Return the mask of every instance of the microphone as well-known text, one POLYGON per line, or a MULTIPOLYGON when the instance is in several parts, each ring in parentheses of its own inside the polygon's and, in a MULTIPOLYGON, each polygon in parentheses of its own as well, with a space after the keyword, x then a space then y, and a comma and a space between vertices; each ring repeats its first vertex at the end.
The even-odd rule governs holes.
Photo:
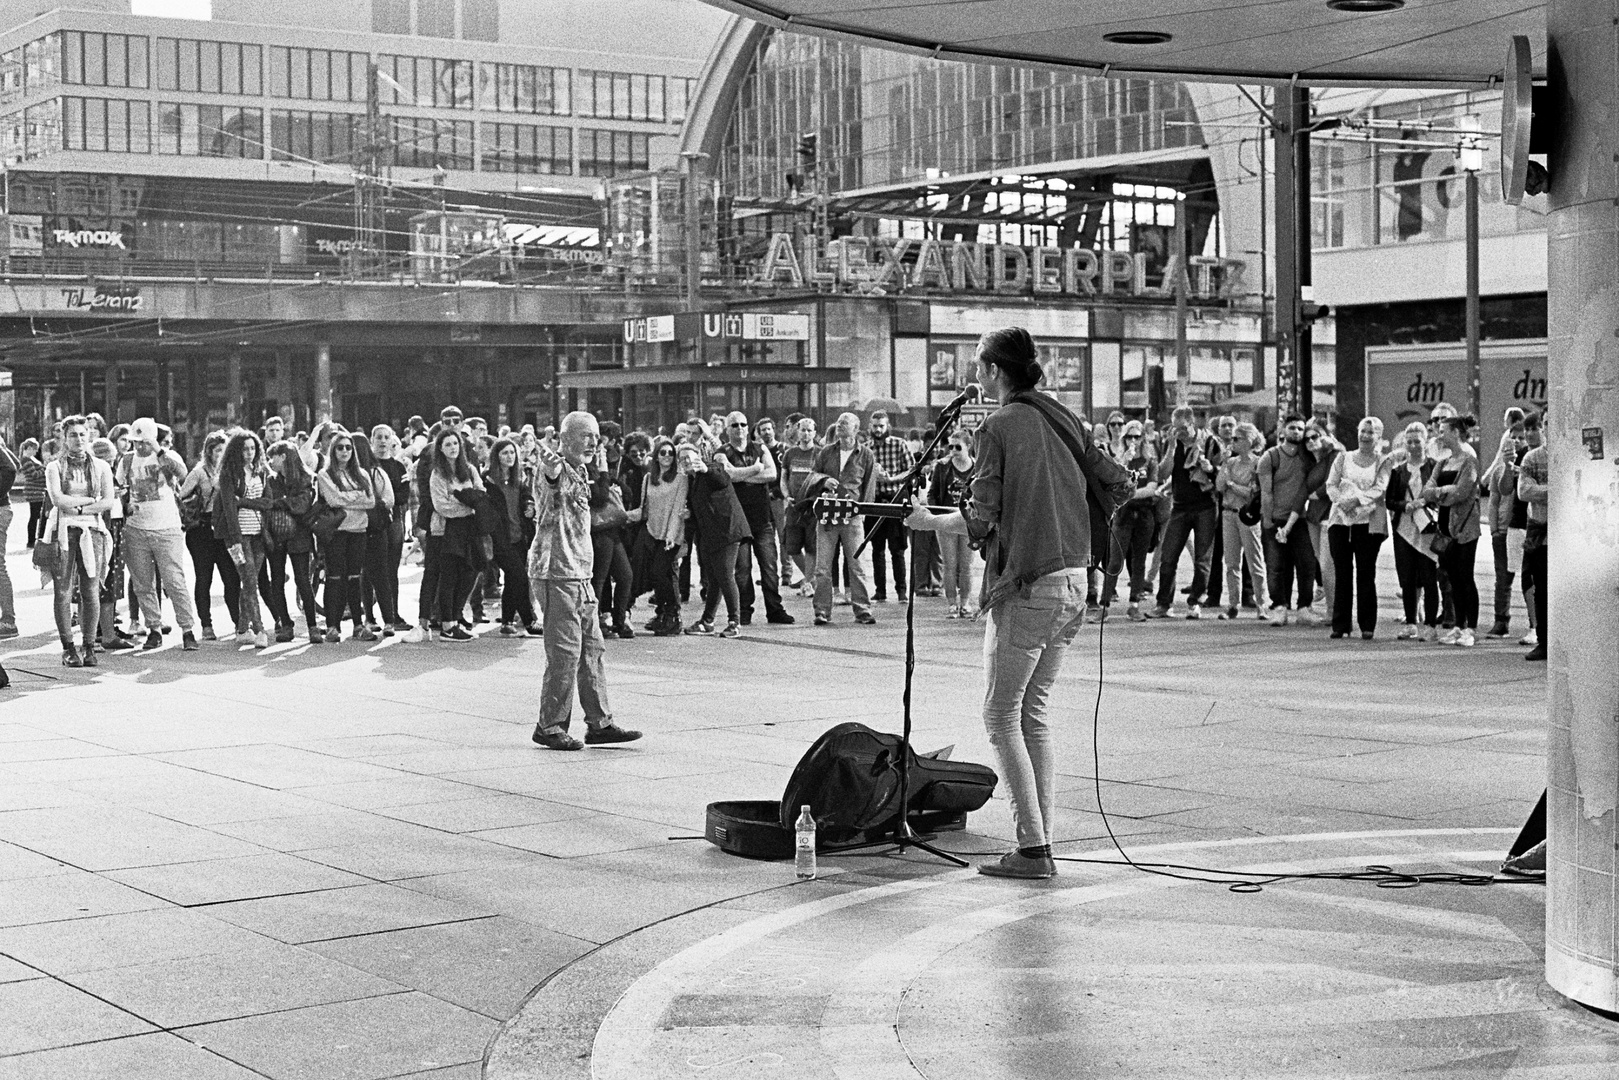
POLYGON ((956 397, 945 407, 945 411, 959 410, 964 405, 982 400, 983 392, 982 387, 976 383, 968 383, 956 397))

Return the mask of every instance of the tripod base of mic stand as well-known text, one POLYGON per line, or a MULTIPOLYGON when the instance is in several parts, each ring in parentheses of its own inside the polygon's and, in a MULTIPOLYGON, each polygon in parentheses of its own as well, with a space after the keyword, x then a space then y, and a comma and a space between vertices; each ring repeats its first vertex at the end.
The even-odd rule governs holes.
POLYGON ((891 835, 871 839, 861 843, 837 848, 838 854, 866 848, 892 845, 898 853, 910 847, 918 848, 942 860, 963 868, 969 867, 969 863, 936 847, 920 838, 911 827, 909 821, 903 819, 891 835))

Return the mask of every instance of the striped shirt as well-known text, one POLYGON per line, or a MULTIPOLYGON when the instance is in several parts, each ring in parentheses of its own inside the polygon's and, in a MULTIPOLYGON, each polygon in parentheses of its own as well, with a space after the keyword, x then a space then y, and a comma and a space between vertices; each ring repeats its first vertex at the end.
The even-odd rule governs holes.
MULTIPOLYGON (((263 528, 261 511, 239 507, 237 513, 239 531, 244 537, 260 535, 263 528)), ((263 496, 264 484, 263 479, 259 475, 250 473, 244 477, 242 498, 249 500, 255 500, 263 496)))

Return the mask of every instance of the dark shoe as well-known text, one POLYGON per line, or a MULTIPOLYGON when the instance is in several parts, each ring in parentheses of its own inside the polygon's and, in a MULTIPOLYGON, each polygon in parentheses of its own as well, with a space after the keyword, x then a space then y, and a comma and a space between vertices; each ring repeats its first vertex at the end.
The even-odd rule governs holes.
POLYGON ((362 625, 353 635, 354 639, 363 642, 373 642, 378 640, 378 635, 371 627, 362 625))
POLYGON ((720 630, 717 636, 729 639, 734 639, 740 636, 738 625, 736 622, 728 622, 724 628, 720 630))
POLYGON ((201 636, 203 640, 212 641, 217 641, 217 634, 211 625, 203 625, 201 632, 201 636))
POLYGON ((5 626, 0 626, 0 639, 9 639, 18 637, 21 633, 15 625, 7 625, 5 626))
POLYGON ((401 633, 415 629, 415 625, 398 618, 388 622, 388 629, 401 633))
POLYGON ((564 730, 558 730, 551 732, 546 732, 536 728, 531 738, 534 743, 552 750, 565 751, 582 750, 585 744, 569 734, 564 730))
POLYGON ((636 635, 634 629, 626 622, 617 622, 614 627, 614 635, 620 639, 633 639, 636 635))
POLYGON ((1345 638, 1348 634, 1344 631, 1338 630, 1331 631, 1330 637, 1335 640, 1345 638))
POLYGON ((1524 655, 1524 660, 1530 662, 1543 661, 1547 661, 1547 652, 1545 644, 1538 644, 1524 655))
POLYGON ((710 635, 714 633, 713 623, 705 620, 699 620, 686 628, 684 633, 688 635, 710 635))
POLYGON ((473 635, 458 623, 449 629, 441 632, 440 639, 446 641, 465 642, 473 639, 473 635))
POLYGON ((83 667, 94 667, 98 666, 98 662, 93 645, 90 643, 86 643, 81 650, 81 659, 83 667))
POLYGON ((308 628, 308 639, 311 644, 322 644, 325 639, 321 630, 318 627, 312 626, 308 628))
POLYGON ((341 640, 341 633, 339 628, 335 627, 329 627, 325 630, 324 639, 327 643, 339 643, 341 640))
POLYGON ((871 625, 877 622, 874 616, 868 612, 861 612, 855 614, 855 622, 864 625, 871 625))
POLYGON ((101 646, 102 651, 110 653, 128 651, 134 650, 135 646, 131 642, 115 637, 111 640, 103 643, 101 646))
POLYGON ((536 622, 528 625, 525 629, 525 633, 531 637, 543 637, 544 633, 543 624, 536 622))
POLYGON ((163 638, 161 633, 157 630, 153 630, 148 633, 143 646, 143 650, 152 650, 160 648, 163 644, 163 638))
POLYGON ((742 615, 740 621, 740 625, 745 626, 751 626, 753 617, 751 612, 742 615))
POLYGON ((294 641, 295 629, 292 623, 288 623, 276 628, 275 641, 278 643, 288 643, 294 641))
POLYGON ((661 624, 654 632, 656 636, 677 636, 682 634, 682 628, 677 617, 671 617, 661 624))
POLYGON ((829 616, 819 614, 815 614, 813 620, 813 625, 818 627, 830 625, 831 621, 829 616))
POLYGON ((114 626, 113 631, 115 637, 128 642, 133 642, 135 637, 133 633, 128 633, 114 626))
POLYGON ((1055 876, 1056 871, 1053 860, 1049 858, 1029 858, 1013 850, 996 862, 980 864, 978 868, 979 873, 988 876, 1010 878, 1039 880, 1048 879, 1055 876))
POLYGON ((1509 632, 1507 621, 1497 619, 1494 623, 1486 635, 1486 637, 1493 638, 1503 638, 1508 636, 1509 632))
MULTIPOLYGON (((183 634, 182 643, 182 651, 197 651, 199 647, 196 636, 193 632, 188 630, 183 634)), ((278 636, 278 641, 281 640, 291 641, 290 626, 288 628, 288 635, 284 640, 278 636)))
POLYGON ((879 592, 872 597, 872 601, 875 603, 888 603, 888 597, 885 593, 879 592))
POLYGON ((501 636, 508 637, 517 636, 520 632, 514 623, 504 622, 500 626, 498 631, 501 636))
POLYGON ((591 745, 597 745, 632 742, 642 738, 642 732, 622 728, 612 722, 597 728, 588 728, 585 737, 585 743, 591 745))
POLYGON ((791 625, 796 623, 795 617, 786 611, 767 615, 767 622, 771 624, 784 625, 791 625))
POLYGON ((1364 631, 1360 633, 1363 640, 1373 640, 1374 636, 1374 632, 1370 631, 1364 631))
POLYGON ((82 668, 84 664, 76 649, 72 646, 69 646, 64 649, 62 661, 63 666, 74 668, 82 668))

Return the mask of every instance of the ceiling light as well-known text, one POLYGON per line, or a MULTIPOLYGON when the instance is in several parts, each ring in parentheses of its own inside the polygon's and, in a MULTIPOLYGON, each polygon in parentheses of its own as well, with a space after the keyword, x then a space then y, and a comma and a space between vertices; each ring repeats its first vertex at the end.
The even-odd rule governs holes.
POLYGON ((1110 33, 1103 35, 1103 40, 1109 43, 1124 45, 1152 45, 1166 43, 1172 39, 1172 35, 1166 32, 1151 30, 1131 30, 1110 33))
POLYGON ((1405 0, 1328 0, 1327 5, 1330 9, 1354 13, 1377 13, 1397 10, 1404 7, 1405 0))

